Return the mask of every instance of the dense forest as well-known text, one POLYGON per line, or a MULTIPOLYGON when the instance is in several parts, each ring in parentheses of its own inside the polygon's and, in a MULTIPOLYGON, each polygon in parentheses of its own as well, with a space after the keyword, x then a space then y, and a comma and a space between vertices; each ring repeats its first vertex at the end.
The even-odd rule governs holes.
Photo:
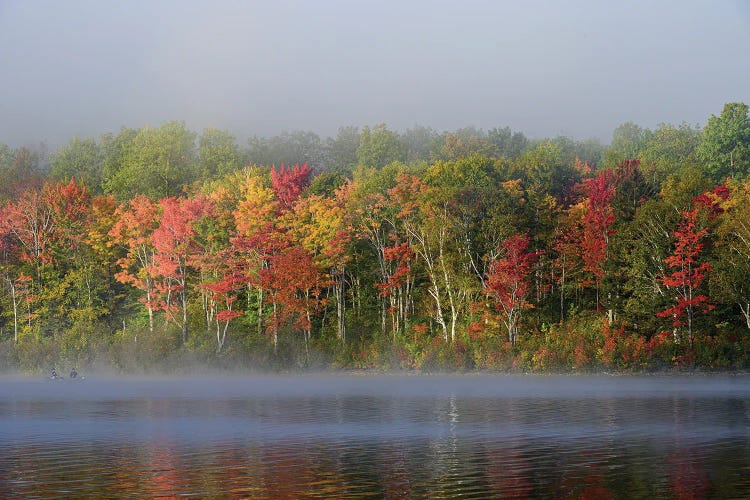
POLYGON ((325 368, 547 370, 640 370, 672 368, 741 369, 750 364, 750 122, 745 103, 729 103, 703 126, 663 124, 652 130, 628 122, 615 129, 610 145, 561 137, 536 141, 508 128, 444 132, 418 126, 400 133, 384 126, 340 128, 335 138, 322 139, 312 132, 292 132, 269 138, 253 137, 242 147, 229 132, 207 128, 199 136, 178 122, 73 140, 49 154, 42 148, 13 148, 0 144, 0 369, 38 372, 51 366, 106 367, 126 372, 191 370, 197 365, 222 369, 321 369, 325 368))

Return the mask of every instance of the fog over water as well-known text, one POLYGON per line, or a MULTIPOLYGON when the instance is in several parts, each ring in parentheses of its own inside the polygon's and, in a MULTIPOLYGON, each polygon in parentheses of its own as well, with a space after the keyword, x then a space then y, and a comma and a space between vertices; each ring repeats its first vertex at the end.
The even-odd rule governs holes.
POLYGON ((628 120, 650 128, 661 122, 702 124, 728 101, 750 101, 750 7, 746 1, 613 2, 495 1, 334 1, 222 2, 194 1, 66 2, 5 0, 0 3, 0 141, 14 146, 44 140, 53 147, 72 138, 181 119, 195 131, 209 126, 231 130, 242 141, 250 135, 275 135, 284 130, 311 130, 323 136, 334 135, 339 126, 384 123, 398 131, 420 124, 447 131, 470 125, 485 128, 507 125, 532 137, 563 135, 608 141, 615 126, 628 120))
POLYGON ((88 378, 82 381, 0 377, 0 494, 3 498, 236 497, 267 498, 309 497, 346 498, 365 496, 381 498, 747 498, 750 493, 750 387, 747 376, 629 376, 525 377, 509 376, 292 375, 284 376, 161 378, 88 378))

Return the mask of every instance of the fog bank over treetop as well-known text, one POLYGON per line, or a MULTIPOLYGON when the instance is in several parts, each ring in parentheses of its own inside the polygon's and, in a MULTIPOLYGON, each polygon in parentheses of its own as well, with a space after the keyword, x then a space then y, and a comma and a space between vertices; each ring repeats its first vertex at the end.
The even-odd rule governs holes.
POLYGON ((339 126, 384 123, 400 131, 421 123, 439 130, 452 130, 469 125, 485 129, 506 125, 534 137, 564 135, 608 141, 616 126, 628 120, 650 128, 661 122, 702 122, 726 102, 750 101, 750 6, 744 2, 596 2, 396 1, 255 2, 149 1, 112 2, 80 1, 0 2, 0 142, 16 145, 44 140, 54 147, 74 137, 182 119, 192 129, 211 127, 230 130, 239 137, 275 135, 284 130, 309 130, 332 137, 339 126))

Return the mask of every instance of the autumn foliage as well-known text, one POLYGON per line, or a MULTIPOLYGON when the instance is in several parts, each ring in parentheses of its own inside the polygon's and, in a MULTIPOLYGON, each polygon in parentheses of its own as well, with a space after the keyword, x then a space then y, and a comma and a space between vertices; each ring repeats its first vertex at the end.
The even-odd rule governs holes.
MULTIPOLYGON (((131 369, 165 363, 174 368, 184 356, 224 366, 309 367, 542 370, 649 369, 678 365, 735 368, 750 366, 750 190, 745 171, 729 159, 734 178, 718 178, 698 162, 700 132, 668 129, 621 150, 559 139, 525 143, 517 148, 497 135, 468 130, 423 141, 420 152, 400 148, 398 134, 389 135, 389 144, 368 143, 357 153, 357 135, 322 154, 307 154, 319 143, 296 144, 295 154, 247 159, 226 140, 227 151, 199 157, 191 147, 192 134, 175 122, 162 130, 127 131, 87 145, 98 149, 85 176, 10 170, 34 159, 26 153, 0 157, 0 166, 13 182, 0 191, 0 346, 9 345, 7 360, 32 370, 51 359, 93 360, 100 354, 113 364, 131 369), (129 364, 131 351, 142 364, 129 364), (296 155, 311 162, 294 163, 296 155), (623 156, 637 150, 638 158, 623 156)), ((275 154, 269 144, 255 153, 275 154)))
POLYGON ((609 241, 614 232, 611 227, 615 220, 614 210, 611 204, 615 192, 612 171, 607 170, 598 173, 594 178, 585 180, 582 188, 587 199, 583 220, 580 242, 580 250, 583 261, 583 269, 592 275, 598 289, 604 276, 604 264, 607 260, 609 241))
POLYGON ((289 210, 300 196, 305 188, 309 183, 310 171, 306 162, 303 165, 295 164, 294 167, 286 166, 282 163, 278 172, 275 167, 271 168, 272 187, 282 209, 289 210))
POLYGON ((531 287, 529 278, 532 267, 538 257, 538 252, 528 251, 530 240, 529 235, 522 235, 516 234, 503 241, 499 250, 499 257, 491 262, 487 274, 486 289, 493 297, 507 330, 509 341, 514 344, 517 337, 518 326, 523 310, 534 307, 527 299, 531 287))
POLYGON ((656 314, 660 317, 671 318, 673 326, 677 328, 685 328, 691 348, 694 340, 694 318, 697 312, 706 313, 714 308, 707 296, 697 291, 706 278, 711 266, 710 262, 699 262, 704 246, 701 240, 705 237, 708 231, 706 227, 700 227, 698 223, 698 209, 682 212, 682 219, 674 235, 676 239, 673 253, 664 260, 671 272, 660 277, 661 283, 673 291, 675 304, 663 311, 656 314))

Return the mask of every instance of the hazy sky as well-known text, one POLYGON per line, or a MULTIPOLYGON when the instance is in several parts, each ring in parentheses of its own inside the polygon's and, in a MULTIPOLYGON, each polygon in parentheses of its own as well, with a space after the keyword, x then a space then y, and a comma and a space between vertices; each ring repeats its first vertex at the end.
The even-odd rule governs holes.
POLYGON ((750 101, 750 1, 612 1, 386 0, 228 1, 0 0, 0 141, 13 145, 43 140, 54 146, 77 135, 92 135, 176 119, 197 131, 208 126, 232 130, 243 144, 248 135, 273 135, 285 130, 312 130, 324 136, 334 135, 339 125, 372 125, 383 122, 400 131, 419 123, 443 131, 473 125, 484 129, 507 125, 532 137, 563 134, 578 138, 598 137, 607 143, 615 126, 629 120, 650 128, 661 122, 703 124, 711 114, 719 114, 725 101, 750 101))

